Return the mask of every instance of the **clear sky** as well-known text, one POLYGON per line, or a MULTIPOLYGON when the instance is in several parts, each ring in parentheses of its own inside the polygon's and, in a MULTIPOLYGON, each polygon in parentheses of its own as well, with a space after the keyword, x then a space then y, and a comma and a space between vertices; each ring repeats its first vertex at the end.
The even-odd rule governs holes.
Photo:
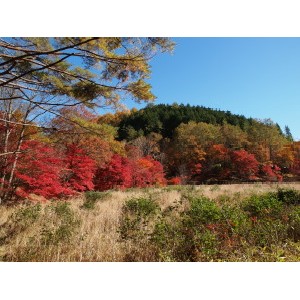
POLYGON ((157 97, 156 103, 179 103, 204 106, 224 110, 228 110, 234 113, 261 119, 270 118, 284 129, 285 124, 289 126, 295 139, 300 140, 300 38, 172 38, 177 43, 173 55, 160 54, 151 61, 152 71, 150 82, 153 88, 153 92, 157 97))

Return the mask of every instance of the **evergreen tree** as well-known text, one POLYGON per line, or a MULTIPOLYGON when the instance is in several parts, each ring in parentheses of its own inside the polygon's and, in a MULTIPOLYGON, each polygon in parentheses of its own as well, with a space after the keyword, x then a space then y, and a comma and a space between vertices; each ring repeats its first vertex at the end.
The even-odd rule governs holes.
POLYGON ((286 124, 285 129, 285 135, 288 140, 292 142, 294 141, 293 137, 291 133, 290 129, 286 124))

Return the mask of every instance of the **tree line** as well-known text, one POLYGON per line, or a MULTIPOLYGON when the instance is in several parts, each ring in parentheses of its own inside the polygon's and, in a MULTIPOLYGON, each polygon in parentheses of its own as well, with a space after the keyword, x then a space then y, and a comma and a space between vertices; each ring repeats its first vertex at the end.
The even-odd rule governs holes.
POLYGON ((126 141, 129 145, 137 147, 141 153, 151 155, 160 161, 163 165, 168 178, 177 177, 184 183, 192 182, 196 183, 228 181, 234 181, 297 180, 299 173, 300 144, 294 141, 288 126, 285 126, 284 133, 278 124, 269 119, 261 120, 246 117, 242 115, 236 115, 226 111, 217 110, 200 106, 193 106, 174 103, 173 105, 149 105, 144 109, 114 114, 106 114, 99 117, 98 124, 108 123, 119 128, 117 139, 126 141))
POLYGON ((300 172, 299 145, 293 141, 289 128, 283 133, 278 125, 269 120, 256 120, 209 108, 185 105, 149 105, 144 109, 122 110, 122 99, 131 98, 138 102, 150 102, 156 99, 147 80, 150 74, 150 60, 155 54, 172 51, 174 44, 169 38, 0 38, 0 203, 38 196, 48 199, 64 197, 88 190, 104 190, 114 188, 145 187, 157 185, 214 182, 229 180, 239 181, 260 180, 295 180, 300 172), (114 113, 98 114, 104 108, 119 109, 114 113))
MULTIPOLYGON (((25 128, 19 121, 23 118, 23 112, 16 110, 10 118, 15 121, 0 127, 1 140, 5 140, 8 128, 10 143, 1 143, 6 146, 6 152, 13 152, 16 148, 20 150, 17 165, 13 156, 1 156, 1 183, 3 199, 15 199, 32 197, 39 195, 47 199, 71 196, 79 192, 90 190, 102 191, 115 188, 162 186, 169 184, 187 184, 214 183, 228 181, 242 182, 247 181, 277 181, 297 179, 300 174, 300 150, 294 147, 298 142, 291 142, 288 136, 279 129, 278 125, 269 120, 260 121, 210 109, 195 107, 196 110, 203 110, 207 113, 228 115, 232 119, 240 120, 244 127, 230 124, 225 118, 222 123, 196 122, 188 118, 173 130, 171 137, 161 135, 162 131, 149 131, 147 118, 151 121, 153 115, 146 110, 160 111, 155 105, 141 110, 136 109, 100 115, 82 105, 60 109, 58 114, 45 125, 53 130, 43 130, 32 123, 25 128), (130 124, 123 126, 129 120, 136 120, 135 115, 145 115, 145 121, 139 129, 130 124), (128 135, 127 139, 122 139, 122 132, 127 132, 133 131, 139 132, 136 136, 128 135), (24 130, 22 144, 18 148, 20 132, 24 130), (9 175, 14 167, 14 175, 11 182, 9 175)), ((184 105, 171 105, 168 111, 184 109, 184 105)), ((160 128, 166 128, 171 125, 166 121, 160 128)), ((158 106, 168 110, 168 106, 158 106)), ((191 105, 186 108, 192 111, 191 105)), ((178 113, 181 119, 183 114, 178 113)), ((0 150, 4 152, 3 145, 0 150)))

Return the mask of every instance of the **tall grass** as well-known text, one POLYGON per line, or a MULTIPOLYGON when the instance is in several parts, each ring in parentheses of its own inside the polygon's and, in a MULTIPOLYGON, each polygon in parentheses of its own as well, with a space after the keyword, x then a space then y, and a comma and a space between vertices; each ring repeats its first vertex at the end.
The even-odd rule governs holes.
POLYGON ((68 201, 50 201, 46 203, 24 203, 10 207, 0 206, 0 261, 182 261, 300 261, 300 184, 270 185, 263 184, 251 185, 241 185, 227 185, 186 187, 182 186, 147 189, 139 189, 101 193, 91 192, 68 201))

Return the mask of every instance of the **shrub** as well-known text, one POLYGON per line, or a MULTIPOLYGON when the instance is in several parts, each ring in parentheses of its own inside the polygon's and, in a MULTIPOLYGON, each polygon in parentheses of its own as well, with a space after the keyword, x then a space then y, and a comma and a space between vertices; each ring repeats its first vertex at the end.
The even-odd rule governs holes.
POLYGON ((195 234, 194 239, 194 243, 198 253, 199 258, 210 260, 219 252, 219 246, 220 242, 216 234, 211 231, 207 229, 204 230, 195 234))
POLYGON ((243 234, 244 232, 249 226, 251 222, 248 217, 246 213, 237 207, 232 207, 225 205, 224 205, 221 210, 221 222, 227 225, 233 233, 239 234, 243 234))
POLYGON ((260 247, 267 247, 271 248, 272 245, 279 245, 287 240, 288 237, 287 232, 287 226, 278 219, 273 220, 265 219, 260 219, 255 224, 248 233, 244 235, 249 245, 254 245, 260 247))
POLYGON ((300 193, 297 191, 293 189, 278 189, 277 193, 277 197, 279 201, 280 201, 287 204, 300 204, 300 193))
MULTIPOLYGON (((183 249, 182 244, 184 239, 184 235, 180 229, 180 221, 178 224, 178 220, 173 220, 172 225, 164 219, 158 221, 155 225, 153 233, 151 237, 151 241, 155 246, 156 251, 156 255, 160 261, 175 261, 182 260, 182 255, 178 254, 178 250, 183 249)), ((186 252, 184 250, 185 254, 186 256, 186 252)))
POLYGON ((131 199, 126 202, 124 209, 125 212, 128 212, 133 213, 138 216, 147 216, 151 214, 154 214, 158 208, 158 205, 151 200, 146 198, 134 198, 136 199, 131 199))
POLYGON ((120 234, 123 239, 131 239, 136 240, 145 238, 149 233, 147 229, 150 218, 155 215, 159 208, 158 205, 151 200, 146 198, 135 198, 127 201, 123 207, 123 209, 120 227, 120 234))
POLYGON ((249 198, 243 205, 243 209, 251 215, 249 216, 256 217, 272 217, 277 218, 279 217, 281 212, 282 212, 283 204, 277 199, 276 194, 272 193, 267 193, 269 194, 259 195, 254 195, 249 198))
POLYGON ((221 216, 221 212, 220 210, 214 202, 209 199, 205 197, 202 197, 198 198, 192 198, 190 202, 190 210, 186 213, 189 218, 193 223, 197 223, 204 224, 213 223, 219 220, 221 216))

